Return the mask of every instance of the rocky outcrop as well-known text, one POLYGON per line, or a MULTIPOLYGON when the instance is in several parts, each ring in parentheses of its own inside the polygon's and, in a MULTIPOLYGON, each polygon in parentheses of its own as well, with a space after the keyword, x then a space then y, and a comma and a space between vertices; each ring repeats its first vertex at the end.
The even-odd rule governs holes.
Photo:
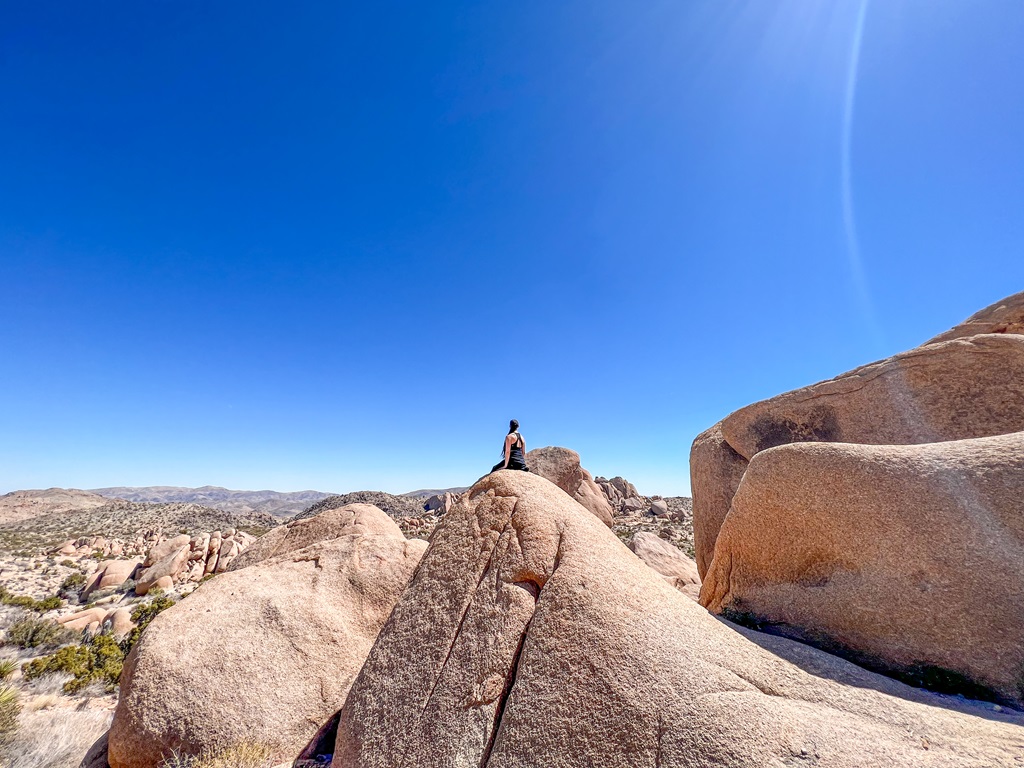
POLYGON ((608 527, 613 526, 613 510, 604 493, 587 470, 581 467, 579 454, 569 449, 560 447, 545 447, 529 451, 526 456, 526 462, 532 472, 555 484, 592 513, 608 527))
POLYGON ((123 560, 109 560, 103 561, 89 579, 83 589, 81 597, 84 602, 95 592, 101 590, 120 587, 127 581, 132 578, 142 562, 140 558, 123 560))
POLYGON ((634 485, 620 476, 616 476, 610 480, 602 477, 595 478, 596 483, 606 498, 615 513, 635 511, 643 508, 645 502, 634 485))
POLYGON ((676 547, 653 533, 642 531, 638 531, 633 535, 628 544, 629 549, 647 565, 665 578, 668 583, 692 599, 697 600, 700 592, 701 583, 695 562, 676 547))
POLYGON ((1010 435, 912 446, 875 446, 819 443, 786 445, 757 454, 750 464, 719 535, 711 568, 707 572, 701 600, 711 611, 753 615, 779 632, 832 647, 865 664, 932 687, 990 697, 1015 706, 1024 706, 1024 514, 1024 432, 1010 435))
POLYGON ((273 548, 259 550, 268 556, 244 568, 223 573, 153 620, 125 662, 119 699, 109 738, 109 761, 112 768, 156 768, 173 749, 189 755, 243 741, 254 741, 272 748, 275 761, 292 760, 337 711, 374 640, 418 562, 426 543, 394 535, 391 521, 378 511, 375 523, 363 509, 363 533, 340 535, 336 522, 311 520, 277 531, 273 548), (316 542, 313 531, 328 538, 316 542), (298 541, 306 546, 289 548, 298 541))
POLYGON ((1024 335, 1013 333, 1024 305, 1022 294, 980 313, 939 340, 827 381, 740 409, 697 438, 691 451, 695 548, 704 583, 700 601, 710 608, 836 650, 871 666, 933 687, 1024 704, 1024 656, 1019 649, 1024 632, 1024 535, 1017 501, 1024 483, 1021 443, 1024 438, 1024 335), (976 329, 1000 332, 964 335, 976 329))
POLYGON ((321 542, 344 536, 370 534, 397 537, 403 537, 398 525, 379 508, 368 504, 356 503, 337 508, 330 509, 311 518, 297 519, 264 534, 230 564, 227 570, 235 570, 321 542))
POLYGON ((747 464, 756 453, 778 445, 799 442, 839 442, 881 445, 917 444, 988 436, 1024 430, 1024 336, 1013 334, 988 334, 929 344, 827 381, 746 407, 734 413, 696 439, 691 452, 691 464, 697 561, 703 572, 707 569, 717 533, 747 464))
POLYGON ((870 766, 976 768, 1013 765, 1019 756, 1024 715, 999 713, 916 690, 790 640, 740 629, 714 617, 672 588, 628 551, 607 528, 543 478, 523 472, 496 472, 482 479, 440 523, 417 573, 382 630, 341 711, 333 765, 337 768, 426 768, 480 766, 485 768, 654 765, 663 768, 722 765, 738 768, 807 764, 844 768, 870 766))
POLYGON ((424 512, 437 512, 443 514, 447 513, 458 499, 458 495, 446 491, 442 494, 436 494, 430 497, 424 502, 423 506, 424 512))

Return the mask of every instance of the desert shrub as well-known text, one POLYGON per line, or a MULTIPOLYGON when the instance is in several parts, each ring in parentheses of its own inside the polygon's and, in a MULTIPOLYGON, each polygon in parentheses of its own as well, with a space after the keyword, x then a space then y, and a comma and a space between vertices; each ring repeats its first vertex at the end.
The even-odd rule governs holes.
POLYGON ((23 608, 41 613, 56 609, 61 607, 62 603, 61 599, 57 596, 52 596, 39 600, 26 596, 17 596, 12 594, 5 588, 0 585, 0 603, 23 608))
POLYGON ((67 629, 53 621, 36 617, 28 616, 23 619, 12 624, 7 630, 7 642, 21 648, 38 648, 43 650, 54 649, 60 646, 74 641, 78 637, 77 633, 67 629))
POLYGON ((162 761, 160 768, 268 768, 272 761, 272 752, 268 747, 252 742, 243 742, 242 744, 214 750, 204 750, 198 755, 186 755, 176 751, 162 761))
POLYGON ((72 568, 77 567, 77 564, 73 561, 69 559, 65 559, 60 562, 61 566, 72 568))
POLYGON ((132 579, 127 579, 124 583, 119 586, 114 588, 116 592, 126 594, 134 592, 136 585, 136 580, 132 579))
POLYGON ((65 578, 60 587, 60 592, 69 591, 73 591, 78 592, 86 585, 86 577, 82 572, 76 571, 65 578))
POLYGON ((18 716, 21 710, 18 690, 8 685, 0 686, 0 747, 7 747, 14 739, 18 726, 18 716))
POLYGON ((131 614, 131 619, 136 625, 122 642, 121 648, 126 656, 138 640, 144 630, 160 612, 174 605, 175 601, 170 597, 158 595, 155 599, 136 607, 131 614))
POLYGON ((112 691, 118 684, 124 660, 124 653, 116 641, 108 634, 99 634, 86 643, 64 647, 52 654, 26 663, 22 669, 26 679, 31 680, 47 674, 62 673, 72 676, 62 688, 65 693, 74 694, 94 682, 101 683, 108 691, 112 691))

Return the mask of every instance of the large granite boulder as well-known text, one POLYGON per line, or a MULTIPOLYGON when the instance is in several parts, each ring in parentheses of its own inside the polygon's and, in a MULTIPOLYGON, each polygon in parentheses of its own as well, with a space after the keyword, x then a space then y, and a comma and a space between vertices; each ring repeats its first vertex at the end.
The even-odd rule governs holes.
MULTIPOLYGON (((293 760, 337 711, 390 611, 412 574, 427 544, 399 536, 369 532, 331 537, 298 549, 288 549, 286 534, 281 553, 241 569, 222 573, 154 620, 126 660, 117 707, 109 737, 110 768, 156 768, 174 749, 187 756, 242 742, 257 742, 272 749, 275 761, 293 760)), ((309 530, 292 526, 288 533, 302 538, 309 530)))
POLYGON ((696 438, 691 454, 696 560, 703 576, 709 566, 719 529, 749 461, 759 452, 783 444, 802 442, 836 442, 882 445, 917 444, 988 436, 1024 430, 1024 336, 1010 333, 978 335, 925 345, 824 382, 744 407, 696 438))
POLYGON ((664 582, 593 516, 542 477, 522 472, 496 472, 479 481, 439 524, 414 578, 386 622, 341 711, 333 765, 337 768, 584 768, 727 766, 734 768, 809 765, 824 767, 989 768, 1015 765, 1021 754, 1023 714, 994 711, 979 704, 944 698, 874 674, 809 646, 743 629, 716 618, 664 582))
POLYGON ((377 507, 369 504, 353 503, 341 507, 329 509, 312 517, 297 519, 269 531, 259 538, 232 561, 227 570, 238 570, 275 556, 279 556, 315 543, 354 534, 370 534, 397 537, 404 536, 396 522, 377 507))
POLYGON ((601 488, 586 469, 582 468, 579 454, 569 449, 560 447, 545 447, 529 451, 526 456, 526 462, 532 473, 537 474, 555 484, 597 517, 610 528, 613 524, 613 509, 601 488))
POLYGON ((1024 431, 1009 435, 911 446, 878 446, 819 443, 791 444, 758 453, 751 462, 722 527, 701 594, 701 602, 712 611, 751 616, 780 632, 841 651, 862 663, 929 686, 989 697, 1024 707, 1024 459, 1024 431))

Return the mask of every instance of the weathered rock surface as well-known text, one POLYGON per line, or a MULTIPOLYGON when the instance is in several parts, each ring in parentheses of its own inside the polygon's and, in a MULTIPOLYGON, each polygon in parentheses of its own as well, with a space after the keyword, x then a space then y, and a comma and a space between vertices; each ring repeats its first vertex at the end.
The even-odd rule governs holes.
POLYGON ((329 509, 313 517, 294 520, 268 532, 258 539, 230 565, 229 570, 238 570, 275 556, 279 556, 320 542, 343 536, 358 534, 374 534, 402 538, 401 529, 388 515, 378 508, 368 504, 355 503, 338 508, 329 509))
POLYGON ((134 573, 141 563, 141 559, 136 558, 125 560, 109 560, 101 563, 88 582, 82 592, 82 599, 86 601, 93 592, 105 589, 118 587, 125 583, 134 573))
POLYGON ((761 450, 793 442, 838 442, 881 445, 917 444, 988 436, 1024 430, 1024 336, 1009 333, 980 335, 929 344, 814 385, 742 408, 696 439, 691 452, 691 464, 697 561, 702 573, 707 570, 717 534, 747 462, 761 450))
POLYGON ((567 493, 609 527, 613 526, 613 510, 604 493, 587 470, 581 467, 579 454, 569 449, 560 447, 545 447, 529 451, 526 456, 526 462, 532 472, 550 481, 567 493))
POLYGON ((644 563, 661 575, 674 587, 694 600, 698 599, 701 583, 695 562, 675 546, 653 533, 638 530, 630 540, 628 546, 644 563))
POLYGON ((543 478, 523 472, 496 472, 482 479, 439 524, 416 575, 383 628, 342 709, 333 766, 337 768, 515 768, 728 766, 735 768, 796 765, 985 768, 1016 765, 1024 742, 1024 713, 1001 714, 911 688, 793 641, 740 629, 714 617, 675 590, 624 548, 611 532, 543 478))
POLYGON ((700 601, 711 610, 751 614, 780 632, 843 649, 867 665, 941 686, 945 677, 954 690, 977 685, 1005 704, 1024 704, 1024 434, 910 446, 874 446, 820 443, 787 445, 757 454, 751 462, 720 533, 712 565, 707 574, 700 601))
POLYGON ((1011 333, 1024 335, 1024 291, 1005 298, 982 310, 948 331, 932 339, 929 343, 982 334, 1011 333))
POLYGON ((372 534, 336 537, 219 575, 153 620, 126 661, 118 704, 109 738, 109 761, 112 768, 155 768, 174 748, 188 754, 247 740, 271 746, 276 761, 292 760, 338 709, 385 619, 408 581, 426 544, 397 536, 372 534))
POLYGON ((180 573, 188 561, 190 551, 187 540, 185 544, 172 551, 148 568, 139 573, 135 590, 138 595, 145 595, 151 589, 157 586, 164 589, 173 586, 174 578, 180 573))

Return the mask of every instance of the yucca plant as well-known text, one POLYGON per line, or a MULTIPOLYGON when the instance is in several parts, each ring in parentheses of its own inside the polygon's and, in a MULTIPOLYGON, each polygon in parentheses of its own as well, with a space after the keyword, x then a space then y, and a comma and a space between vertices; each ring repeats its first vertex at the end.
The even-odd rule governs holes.
POLYGON ((12 742, 17 731, 18 723, 18 716, 21 709, 18 690, 9 685, 2 685, 0 689, 0 747, 6 747, 12 742))
POLYGON ((0 659, 0 680, 6 680, 10 678, 13 673, 17 670, 18 664, 16 660, 12 659, 0 659))

